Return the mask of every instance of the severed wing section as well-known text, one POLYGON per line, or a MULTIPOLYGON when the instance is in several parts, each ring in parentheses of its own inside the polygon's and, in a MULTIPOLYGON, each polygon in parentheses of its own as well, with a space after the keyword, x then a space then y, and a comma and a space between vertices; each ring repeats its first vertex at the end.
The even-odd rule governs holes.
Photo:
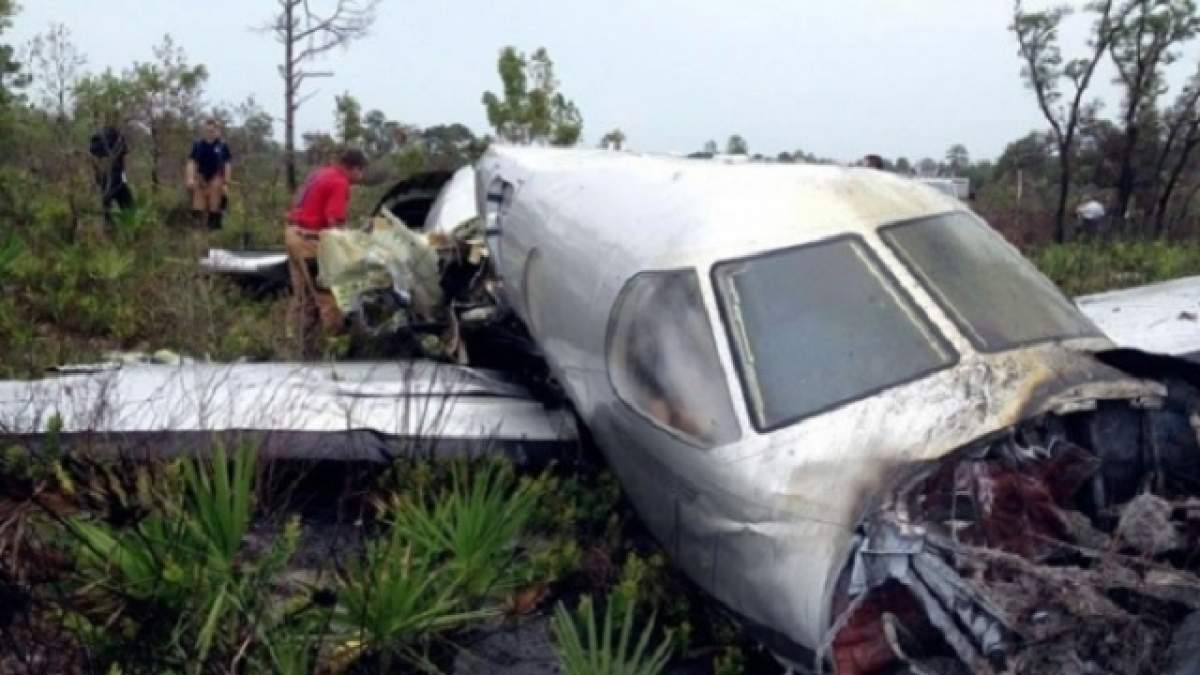
POLYGON ((1200 275, 1146 286, 1079 297, 1076 302, 1080 309, 1119 346, 1200 360, 1200 275))
POLYGON ((122 454, 133 444, 151 456, 186 452, 189 446, 210 443, 214 435, 231 440, 253 440, 267 457, 385 461, 401 455, 454 456, 483 450, 503 452, 520 461, 554 457, 575 444, 576 430, 570 412, 548 408, 521 385, 496 372, 425 361, 337 363, 203 363, 184 361, 178 364, 116 363, 72 367, 64 374, 34 381, 0 381, 0 437, 38 436, 54 428, 69 438, 93 447, 119 440, 122 454))

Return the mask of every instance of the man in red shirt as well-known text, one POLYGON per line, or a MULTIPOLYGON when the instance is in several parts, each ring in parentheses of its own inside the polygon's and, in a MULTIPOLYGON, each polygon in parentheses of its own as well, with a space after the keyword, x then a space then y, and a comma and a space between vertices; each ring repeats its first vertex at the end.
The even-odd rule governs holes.
POLYGON ((338 332, 344 319, 328 289, 318 288, 315 282, 317 249, 321 231, 329 228, 342 227, 346 221, 352 183, 361 181, 367 162, 365 155, 359 150, 348 150, 342 154, 338 162, 321 168, 311 174, 299 191, 288 215, 288 225, 285 230, 285 238, 293 296, 290 310, 292 321, 301 331, 301 335, 307 337, 313 324, 318 321, 326 333, 338 332))

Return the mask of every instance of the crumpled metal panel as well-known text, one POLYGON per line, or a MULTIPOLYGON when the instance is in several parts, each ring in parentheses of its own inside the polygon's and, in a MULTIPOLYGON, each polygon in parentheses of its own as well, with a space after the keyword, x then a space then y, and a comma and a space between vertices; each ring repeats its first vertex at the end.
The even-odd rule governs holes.
POLYGON ((100 364, 95 372, 78 372, 42 380, 0 382, 0 434, 9 436, 42 434, 57 414, 64 434, 166 434, 246 431, 315 434, 362 432, 392 438, 486 442, 573 443, 577 437, 573 419, 566 410, 549 410, 520 385, 492 372, 426 361, 327 364, 277 363, 255 364, 224 364, 185 362, 179 365, 141 364, 100 364))

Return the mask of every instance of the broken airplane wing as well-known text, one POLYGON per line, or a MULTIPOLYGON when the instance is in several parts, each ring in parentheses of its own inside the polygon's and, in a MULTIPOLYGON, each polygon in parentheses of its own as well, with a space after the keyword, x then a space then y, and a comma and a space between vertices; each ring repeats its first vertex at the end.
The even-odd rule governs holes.
POLYGON ((1190 277, 1156 284, 1080 297, 1075 300, 1081 310, 1119 346, 1138 349, 1148 352, 1196 358, 1200 355, 1200 277, 1190 277))
POLYGON ((369 362, 326 364, 221 364, 186 362, 174 365, 143 363, 75 367, 65 374, 36 381, 0 382, 0 437, 24 437, 45 433, 53 425, 70 438, 101 447, 109 440, 140 440, 155 455, 183 452, 188 446, 180 440, 210 441, 213 435, 255 438, 266 457, 385 461, 397 455, 430 452, 443 457, 491 445, 520 460, 549 459, 575 444, 574 420, 567 409, 548 409, 521 386, 498 373, 427 361, 369 362))

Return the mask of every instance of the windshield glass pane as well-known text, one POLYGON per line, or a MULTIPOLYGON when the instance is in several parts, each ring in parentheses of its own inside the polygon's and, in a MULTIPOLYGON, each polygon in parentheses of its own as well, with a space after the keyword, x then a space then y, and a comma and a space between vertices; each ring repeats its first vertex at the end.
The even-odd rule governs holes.
POLYGON ((728 384, 718 357, 712 324, 704 307, 698 276, 694 270, 642 273, 630 281, 619 300, 609 344, 609 373, 617 395, 639 413, 692 444, 705 448, 730 443, 740 438, 740 429, 732 408, 728 384))
POLYGON ((1053 284, 996 233, 974 216, 964 212, 955 212, 886 227, 881 230, 881 235, 980 351, 996 352, 1040 341, 1100 335, 1099 331, 1053 284))
POLYGON ((842 238, 716 265, 714 271, 726 324, 737 355, 748 402, 759 430, 772 430, 830 408, 921 377, 955 362, 956 354, 896 285, 859 237, 842 238))

